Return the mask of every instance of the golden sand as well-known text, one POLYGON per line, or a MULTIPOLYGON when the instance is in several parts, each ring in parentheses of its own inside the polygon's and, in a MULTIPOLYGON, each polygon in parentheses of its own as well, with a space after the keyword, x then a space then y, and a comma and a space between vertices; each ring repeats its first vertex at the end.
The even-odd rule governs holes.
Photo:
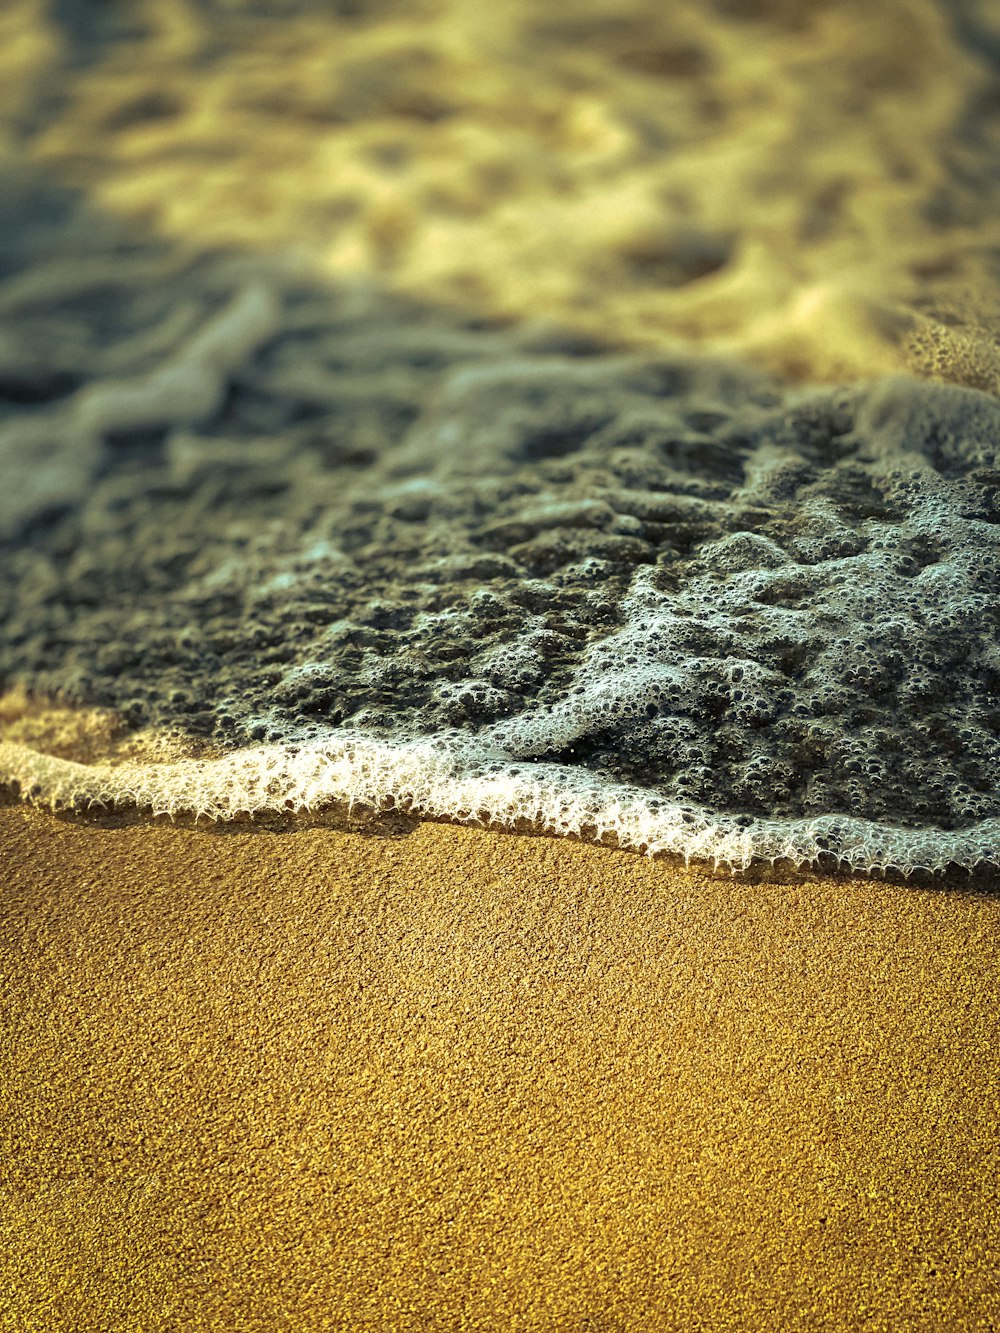
POLYGON ((1000 974, 997 967, 1000 897, 861 881, 742 882, 576 843, 425 824, 384 837, 317 828, 223 831, 68 822, 24 806, 0 808, 0 1186, 0 1327, 23 1333, 90 1330, 731 1329, 994 1329, 1000 1321, 1000 974))

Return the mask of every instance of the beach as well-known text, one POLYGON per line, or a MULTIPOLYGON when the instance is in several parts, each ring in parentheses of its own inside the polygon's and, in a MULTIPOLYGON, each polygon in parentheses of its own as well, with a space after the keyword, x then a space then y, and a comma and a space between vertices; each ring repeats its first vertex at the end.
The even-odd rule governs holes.
POLYGON ((466 0, 141 0, 129 5, 7 0, 0 12, 0 1333, 731 1333, 1000 1331, 1000 455, 1000 20, 988 0, 705 0, 473 4, 466 0))
POLYGON ((2 1327, 22 1330, 219 1329, 993 1329, 1000 1319, 997 1124, 1000 1077, 1000 981, 995 964, 1000 899, 948 882, 933 887, 802 877, 753 881, 575 842, 428 823, 341 829, 208 829, 70 821, 23 805, 0 808, 4 861, 2 912, 2 1327))

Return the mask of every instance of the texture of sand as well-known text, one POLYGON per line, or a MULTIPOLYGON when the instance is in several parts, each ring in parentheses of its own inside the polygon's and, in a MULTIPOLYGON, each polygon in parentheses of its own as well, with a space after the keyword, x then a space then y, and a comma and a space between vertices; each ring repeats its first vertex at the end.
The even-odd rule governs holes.
POLYGON ((0 1327, 28 1333, 96 1330, 737 1329, 994 1330, 1000 1321, 997 1130, 1000 1092, 1000 899, 969 891, 856 881, 741 882, 576 843, 424 824, 386 836, 315 828, 228 831, 66 822, 23 805, 0 808, 0 1327))

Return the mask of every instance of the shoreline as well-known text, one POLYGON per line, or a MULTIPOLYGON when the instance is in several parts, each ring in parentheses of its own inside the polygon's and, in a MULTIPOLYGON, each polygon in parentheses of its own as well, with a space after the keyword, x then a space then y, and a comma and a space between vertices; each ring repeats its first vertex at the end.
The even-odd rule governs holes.
POLYGON ((317 827, 285 831, 93 824, 19 805, 0 807, 5 1018, 2 1038, 5 1290, 13 1293, 11 1315, 25 1329, 200 1327, 391 1328, 984 1328, 1000 1317, 996 1087, 1000 1087, 999 899, 989 894, 853 879, 752 882, 572 841, 424 822, 390 836, 317 827))
MULTIPOLYGON (((41 749, 9 739, 0 725, 0 793, 55 811, 134 809, 147 818, 216 823, 321 816, 326 812, 367 813, 396 812, 406 818, 449 821, 461 826, 569 837, 596 845, 742 870, 756 864, 815 869, 822 873, 925 878, 954 871, 998 883, 1000 818, 990 817, 954 830, 889 824, 845 813, 773 818, 667 800, 658 793, 554 762, 520 761, 515 757, 479 750, 474 736, 463 750, 458 740, 426 738, 393 741, 359 732, 321 743, 287 743, 186 754, 183 737, 171 732, 127 734, 116 743, 124 750, 110 761, 98 753, 81 763, 70 746, 41 749)), ((73 747, 87 739, 88 711, 65 711, 70 725, 81 728, 73 747)))
POLYGON ((701 856, 650 850, 616 843, 613 834, 597 839, 591 831, 579 834, 561 832, 523 820, 514 825, 415 812, 407 806, 373 807, 335 802, 305 811, 264 810, 220 819, 185 811, 159 812, 132 804, 110 804, 102 809, 53 806, 43 799, 22 796, 7 783, 0 782, 0 809, 23 807, 67 826, 103 829, 180 829, 211 837, 224 837, 234 834, 287 836, 316 829, 369 838, 405 838, 422 825, 467 830, 507 838, 565 842, 660 866, 669 874, 675 871, 697 874, 709 880, 740 884, 828 884, 869 882, 927 891, 970 894, 986 897, 1000 896, 1000 865, 984 861, 972 867, 954 863, 933 870, 921 866, 906 872, 894 866, 866 872, 838 861, 833 853, 823 853, 818 861, 799 863, 786 859, 755 858, 742 866, 701 856))

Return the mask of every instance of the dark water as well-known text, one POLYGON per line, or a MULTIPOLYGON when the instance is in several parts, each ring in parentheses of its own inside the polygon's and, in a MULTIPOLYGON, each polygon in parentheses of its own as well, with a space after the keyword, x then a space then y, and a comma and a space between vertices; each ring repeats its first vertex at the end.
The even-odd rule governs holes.
POLYGON ((1000 404, 976 391, 897 380, 840 389, 793 389, 733 363, 627 355, 545 327, 494 324, 356 287, 333 289, 252 260, 218 257, 184 261, 152 249, 109 253, 6 290, 36 357, 6 380, 0 440, 6 483, 0 502, 0 683, 117 710, 130 725, 172 729, 234 752, 284 755, 263 789, 246 778, 202 778, 215 810, 306 803, 294 756, 334 756, 341 767, 309 778, 310 801, 371 797, 368 753, 409 755, 407 776, 385 769, 380 793, 443 813, 469 814, 471 781, 481 815, 616 832, 622 841, 735 856, 841 854, 854 864, 971 862, 994 855, 999 749, 1000 404))

